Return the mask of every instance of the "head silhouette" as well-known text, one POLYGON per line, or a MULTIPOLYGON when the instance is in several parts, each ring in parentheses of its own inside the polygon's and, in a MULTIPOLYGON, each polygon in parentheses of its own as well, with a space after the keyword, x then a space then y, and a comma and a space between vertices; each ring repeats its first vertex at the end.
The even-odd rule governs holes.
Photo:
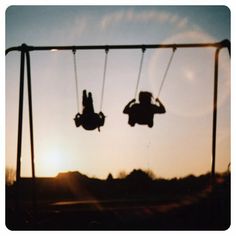
POLYGON ((150 104, 151 103, 152 93, 148 92, 141 91, 139 94, 139 102, 142 104, 150 104))

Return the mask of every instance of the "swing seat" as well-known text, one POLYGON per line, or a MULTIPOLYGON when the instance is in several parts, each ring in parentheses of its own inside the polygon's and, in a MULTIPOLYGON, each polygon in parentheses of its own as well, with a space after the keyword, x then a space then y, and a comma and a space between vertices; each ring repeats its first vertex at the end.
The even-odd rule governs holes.
POLYGON ((86 130, 93 130, 97 128, 99 129, 100 127, 104 125, 105 119, 105 117, 103 113, 101 111, 99 114, 95 113, 88 113, 82 114, 82 115, 78 113, 75 117, 74 119, 76 127, 79 127, 80 125, 86 130))

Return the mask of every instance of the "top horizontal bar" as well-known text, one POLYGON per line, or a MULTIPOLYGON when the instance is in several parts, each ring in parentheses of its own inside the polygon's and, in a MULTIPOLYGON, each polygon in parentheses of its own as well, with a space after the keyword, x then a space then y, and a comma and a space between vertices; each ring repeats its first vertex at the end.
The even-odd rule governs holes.
POLYGON ((225 40, 219 42, 211 43, 206 43, 174 44, 148 44, 126 45, 101 45, 69 46, 29 46, 25 44, 20 45, 22 46, 13 47, 6 49, 5 54, 7 55, 9 52, 14 51, 20 51, 27 52, 31 51, 58 50, 100 50, 121 49, 144 49, 165 48, 170 48, 174 49, 179 48, 188 48, 205 47, 209 47, 222 48, 227 47, 230 53, 231 44, 229 40, 225 38, 225 40))

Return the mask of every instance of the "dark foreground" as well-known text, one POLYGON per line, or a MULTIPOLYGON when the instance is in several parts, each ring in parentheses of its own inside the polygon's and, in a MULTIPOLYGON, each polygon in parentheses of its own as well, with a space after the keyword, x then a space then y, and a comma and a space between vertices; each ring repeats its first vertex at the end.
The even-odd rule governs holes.
POLYGON ((143 197, 135 198, 104 199, 100 200, 96 199, 83 200, 49 201, 38 201, 36 210, 33 212, 32 204, 28 201, 21 202, 21 210, 16 211, 13 202, 7 200, 6 209, 6 224, 9 229, 14 230, 226 230, 230 225, 230 176, 216 178, 217 182, 213 190, 209 185, 197 192, 185 194, 178 198, 170 196, 166 198, 161 197, 151 198, 143 197))

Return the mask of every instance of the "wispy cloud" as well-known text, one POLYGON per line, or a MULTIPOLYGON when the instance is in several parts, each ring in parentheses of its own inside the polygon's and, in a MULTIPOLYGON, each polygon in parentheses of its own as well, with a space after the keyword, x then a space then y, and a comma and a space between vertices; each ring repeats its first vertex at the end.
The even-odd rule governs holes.
POLYGON ((180 17, 179 15, 164 11, 155 11, 151 10, 149 11, 135 12, 135 11, 131 9, 132 10, 126 10, 118 11, 105 15, 102 19, 100 23, 100 27, 104 30, 111 26, 113 24, 122 23, 120 22, 140 23, 153 22, 162 24, 164 23, 168 23, 174 26, 179 28, 183 28, 187 26, 188 24, 188 19, 185 17, 180 17))
POLYGON ((75 32, 75 37, 80 37, 84 32, 87 29, 88 25, 88 18, 86 17, 82 17, 80 18, 75 18, 73 23, 75 32))

